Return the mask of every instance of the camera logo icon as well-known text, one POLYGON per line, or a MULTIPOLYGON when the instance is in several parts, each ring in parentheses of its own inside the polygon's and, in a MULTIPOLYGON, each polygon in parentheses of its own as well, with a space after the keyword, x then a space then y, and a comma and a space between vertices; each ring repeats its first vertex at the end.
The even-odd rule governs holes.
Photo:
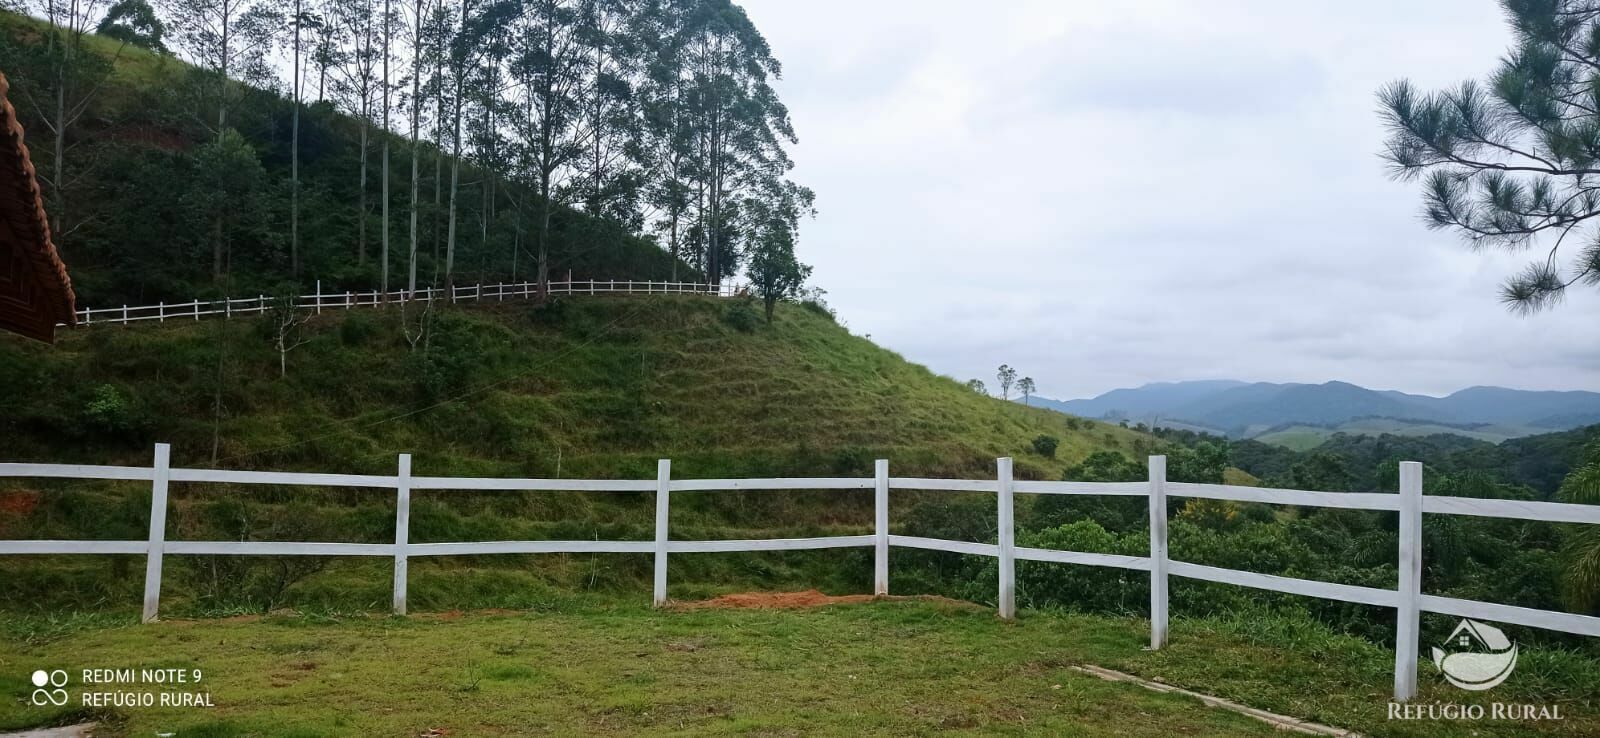
POLYGON ((33 672, 31 680, 35 688, 31 696, 31 704, 35 706, 64 706, 68 700, 68 694, 64 688, 68 681, 68 676, 65 671, 59 669, 47 671, 41 669, 33 672))

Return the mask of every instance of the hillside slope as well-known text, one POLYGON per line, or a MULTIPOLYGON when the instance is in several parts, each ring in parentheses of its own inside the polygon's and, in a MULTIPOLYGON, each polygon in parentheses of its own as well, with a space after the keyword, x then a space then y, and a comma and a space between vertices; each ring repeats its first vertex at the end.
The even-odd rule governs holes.
POLYGON ((653 476, 655 459, 671 456, 682 475, 869 473, 873 457, 893 458, 900 472, 990 475, 996 455, 1016 455, 1020 475, 1053 478, 1094 449, 1131 449, 1139 433, 985 398, 846 331, 821 309, 783 304, 773 325, 764 325, 743 301, 652 296, 633 298, 578 297, 540 309, 528 303, 445 309, 425 347, 406 345, 400 309, 325 313, 306 326, 305 345, 287 354, 287 375, 281 378, 266 319, 245 319, 86 329, 67 333, 55 349, 8 338, 0 342, 0 429, 9 439, 6 455, 12 459, 141 463, 155 440, 174 443, 174 463, 238 467, 360 472, 391 470, 396 452, 416 453, 419 473, 516 474, 538 476, 653 476), (1031 452, 1030 440, 1045 432, 1063 439, 1055 460, 1031 452))
MULTIPOLYGON (((401 320, 415 327, 416 311, 366 309, 314 316, 281 378, 268 318, 91 327, 67 332, 55 348, 0 336, 0 432, 4 460, 148 465, 154 441, 171 442, 174 465, 329 472, 394 473, 397 453, 413 453, 415 474, 581 478, 654 478, 657 458, 672 458, 674 477, 870 476, 875 458, 888 458, 893 474, 992 478, 997 456, 1013 455, 1019 478, 1060 479, 1067 465, 1103 448, 1134 454, 1157 446, 1147 435, 983 397, 844 330, 820 307, 783 304, 769 327, 745 301, 697 297, 580 297, 538 308, 527 302, 444 309, 429 337, 410 348, 401 320), (1042 433, 1061 439, 1055 459, 1032 452, 1031 441, 1042 433)), ((382 542, 393 538, 392 494, 179 483, 167 523, 173 539, 382 542)), ((653 498, 635 494, 440 492, 415 496, 411 521, 413 541, 650 538, 653 498)), ((162 606, 172 613, 217 613, 296 606, 373 609, 385 602, 386 562, 189 557, 177 557, 162 606)), ((650 575, 648 557, 440 557, 412 568, 412 598, 417 608, 534 607, 583 589, 637 589, 650 575)), ((776 537, 870 532, 873 499, 856 491, 696 493, 673 498, 672 535, 679 538, 776 537)), ((148 487, 135 483, 0 479, 0 538, 138 539, 147 527, 148 487)), ((128 557, 0 557, 0 607, 124 609, 139 603, 128 557)), ((673 590, 690 594, 734 587, 824 586, 853 592, 869 581, 870 552, 820 552, 688 556, 674 565, 673 590)), ((896 509, 949 504, 949 493, 900 493, 896 509)), ((980 530, 995 508, 990 494, 970 522, 980 530)))

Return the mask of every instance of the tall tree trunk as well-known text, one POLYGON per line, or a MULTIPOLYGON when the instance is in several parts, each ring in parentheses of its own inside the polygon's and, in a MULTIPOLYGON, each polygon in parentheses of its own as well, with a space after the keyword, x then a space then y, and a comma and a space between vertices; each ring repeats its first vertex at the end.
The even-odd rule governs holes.
POLYGON ((293 67, 292 93, 293 101, 291 147, 291 241, 290 245, 291 275, 297 278, 299 274, 298 226, 299 222, 299 146, 301 103, 301 29, 302 5, 301 0, 294 1, 293 67))
MULTIPOLYGON (((453 103, 452 161, 449 199, 448 232, 446 246, 446 260, 445 279, 446 285, 453 285, 453 273, 457 231, 457 213, 461 152, 461 124, 465 75, 465 49, 460 49, 455 71, 455 93, 453 103)), ((468 0, 461 0, 461 32, 465 34, 468 21, 468 0)))
POLYGON ((66 183, 65 165, 66 111, 66 98, 68 54, 67 47, 63 45, 58 67, 56 105, 54 131, 54 175, 52 219, 52 231, 59 235, 64 229, 65 203, 64 190, 66 183))
POLYGON ((536 257, 536 293, 538 301, 542 303, 547 299, 549 290, 548 281, 549 268, 548 247, 550 228, 551 207, 550 198, 550 182, 551 174, 547 168, 541 171, 540 192, 540 213, 538 245, 536 257))
POLYGON ((420 151, 419 130, 421 101, 420 96, 420 81, 422 74, 422 50, 423 0, 416 0, 415 8, 416 18, 412 67, 413 79, 411 106, 411 188, 410 211, 408 297, 416 291, 417 270, 419 206, 419 171, 420 151))
POLYGON ((389 66, 391 47, 391 0, 384 0, 383 8, 382 75, 382 123, 379 134, 382 138, 381 187, 382 249, 381 282, 382 300, 387 302, 389 289, 390 247, 390 138, 389 134, 390 118, 390 71, 389 66))
POLYGON ((679 214, 675 206, 671 211, 670 222, 670 247, 672 259, 671 268, 671 277, 672 281, 677 281, 678 277, 679 249, 678 234, 679 222, 679 214))
POLYGON ((364 266, 367 253, 367 224, 369 212, 368 192, 369 132, 371 127, 368 116, 368 111, 363 111, 359 143, 360 148, 359 163, 358 224, 358 265, 364 266))
POLYGON ((213 246, 213 282, 219 286, 223 283, 224 265, 224 245, 222 231, 222 215, 218 213, 213 216, 211 227, 213 246))
POLYGON ((599 16, 601 12, 597 4, 595 23, 596 43, 594 88, 593 93, 595 101, 594 117, 591 134, 594 142, 594 165, 592 202, 589 214, 598 217, 603 213, 603 180, 602 158, 604 101, 601 80, 603 69, 603 50, 604 42, 601 36, 601 24, 599 16))

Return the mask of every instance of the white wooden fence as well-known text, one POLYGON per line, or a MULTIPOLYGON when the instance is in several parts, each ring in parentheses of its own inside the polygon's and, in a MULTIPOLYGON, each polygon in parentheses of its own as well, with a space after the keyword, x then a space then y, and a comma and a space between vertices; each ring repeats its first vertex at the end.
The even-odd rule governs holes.
POLYGON ((1420 589, 1422 514, 1444 514, 1600 525, 1600 506, 1422 495, 1422 464, 1402 462, 1399 494, 1326 492, 1167 482, 1165 456, 1151 456, 1148 481, 1121 483, 1013 481, 1011 458, 998 458, 996 479, 978 480, 891 477, 887 460, 877 460, 873 478, 671 479, 670 460, 660 460, 656 479, 622 480, 503 479, 413 476, 410 455, 400 454, 395 476, 214 470, 170 467, 170 446, 157 443, 152 467, 0 463, 0 476, 145 481, 152 485, 149 539, 132 541, 0 540, 0 554, 142 554, 147 557, 143 618, 148 622, 157 618, 163 555, 305 555, 394 557, 393 610, 406 613, 407 558, 419 556, 558 553, 633 553, 654 555, 653 603, 661 606, 667 599, 667 563, 670 554, 870 547, 875 550, 873 592, 889 593, 889 549, 896 546, 999 558, 998 611, 1005 618, 1015 617, 1015 560, 1112 567, 1150 572, 1151 648, 1163 647, 1168 635, 1167 580, 1172 576, 1397 609, 1398 618, 1393 697, 1402 702, 1416 695, 1419 613, 1430 612, 1600 637, 1600 618, 1423 594, 1420 589), (1169 496, 1301 506, 1399 512, 1399 588, 1389 590, 1217 568, 1168 558, 1166 513, 1169 496), (389 489, 397 493, 394 544, 316 542, 166 541, 167 490, 171 482, 292 485, 389 489), (408 540, 410 497, 413 490, 655 492, 654 541, 512 541, 413 543, 408 540), (728 490, 819 490, 874 490, 875 530, 874 534, 814 538, 692 541, 668 539, 670 493, 728 490), (1018 547, 1014 539, 1013 497, 1017 494, 1147 496, 1151 543, 1148 557, 1018 547), (966 542, 891 534, 888 518, 891 489, 996 493, 999 528, 997 543, 966 542))
MULTIPOLYGON (((526 299, 537 294, 537 283, 529 282, 463 285, 445 288, 427 288, 410 291, 323 292, 319 280, 314 294, 295 296, 294 301, 297 308, 320 313, 324 310, 376 307, 384 304, 448 299, 452 302, 526 299)), ((123 324, 140 321, 198 320, 203 317, 259 314, 270 310, 280 297, 259 295, 255 297, 212 300, 195 300, 191 302, 76 310, 78 325, 123 324)), ((733 284, 713 285, 695 282, 619 280, 569 280, 549 282, 549 295, 647 294, 694 294, 732 298, 744 288, 733 284)))

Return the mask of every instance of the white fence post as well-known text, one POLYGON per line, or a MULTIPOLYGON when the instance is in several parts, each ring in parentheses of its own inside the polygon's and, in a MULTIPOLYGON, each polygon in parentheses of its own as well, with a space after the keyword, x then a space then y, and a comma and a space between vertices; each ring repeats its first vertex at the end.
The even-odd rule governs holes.
POLYGON ((316 287, 314 299, 315 301, 315 314, 320 315, 322 311, 322 295, 320 278, 316 282, 316 287))
POLYGON ((410 504, 411 454, 400 454, 398 458, 397 489, 393 590, 393 610, 395 615, 403 615, 407 614, 408 568, 408 558, 407 553, 410 504))
POLYGON ((1015 615, 1014 526, 1013 503, 1012 457, 997 458, 998 494, 998 528, 999 570, 998 614, 1002 619, 1013 619, 1015 615))
POLYGON ((889 559, 889 495, 888 460, 880 459, 875 461, 875 536, 874 595, 884 596, 889 593, 888 583, 889 579, 888 563, 889 559))
POLYGON ((155 621, 158 615, 163 559, 165 526, 170 460, 170 444, 159 443, 155 445, 153 468, 151 510, 147 551, 147 561, 143 605, 142 622, 147 623, 155 621))
POLYGON ((660 459, 658 463, 658 475, 656 496, 653 607, 660 607, 667 603, 667 567, 668 559, 667 546, 668 540, 670 459, 660 459))
POLYGON ((1394 701, 1405 702, 1415 697, 1417 692, 1417 674, 1421 577, 1422 569, 1422 463, 1409 461, 1400 463, 1399 476, 1399 578, 1394 685, 1394 701))
POLYGON ((1153 455, 1148 458, 1150 557, 1151 578, 1150 589, 1151 650, 1158 649, 1167 643, 1169 621, 1168 614, 1168 556, 1167 505, 1165 488, 1166 478, 1166 455, 1153 455))

